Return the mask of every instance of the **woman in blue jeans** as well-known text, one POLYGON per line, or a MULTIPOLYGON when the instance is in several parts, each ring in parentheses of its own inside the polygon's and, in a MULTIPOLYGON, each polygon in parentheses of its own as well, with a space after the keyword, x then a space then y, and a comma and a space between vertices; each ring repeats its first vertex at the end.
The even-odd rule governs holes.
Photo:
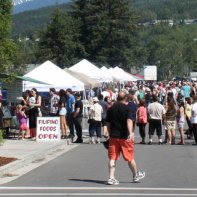
POLYGON ((91 140, 90 138, 90 143, 95 143, 94 138, 94 132, 96 132, 97 140, 97 141, 95 142, 100 143, 101 133, 101 124, 103 108, 102 107, 99 103, 99 101, 97 97, 94 97, 93 100, 93 105, 90 107, 89 116, 91 120, 89 123, 89 133, 91 140))
POLYGON ((95 142, 100 143, 101 133, 101 121, 95 121, 97 120, 93 121, 95 122, 89 123, 89 134, 91 139, 90 143, 94 143, 93 144, 95 143, 94 138, 94 134, 96 131, 97 141, 95 142))

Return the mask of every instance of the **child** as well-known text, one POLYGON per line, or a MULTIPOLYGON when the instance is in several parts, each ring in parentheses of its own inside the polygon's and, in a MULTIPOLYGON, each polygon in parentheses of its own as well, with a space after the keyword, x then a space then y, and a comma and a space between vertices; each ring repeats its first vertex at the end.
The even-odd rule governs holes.
POLYGON ((16 111, 16 115, 19 122, 19 131, 18 138, 19 140, 21 136, 22 141, 25 137, 25 133, 28 132, 28 128, 29 129, 27 125, 27 117, 22 106, 23 105, 18 104, 20 105, 17 105, 16 111))
MULTIPOLYGON (((30 97, 28 101, 29 103, 30 104, 35 104, 36 102, 36 101, 35 97, 31 96, 33 97, 30 97)), ((33 109, 31 108, 35 107, 30 105, 29 108, 29 109, 33 109)))

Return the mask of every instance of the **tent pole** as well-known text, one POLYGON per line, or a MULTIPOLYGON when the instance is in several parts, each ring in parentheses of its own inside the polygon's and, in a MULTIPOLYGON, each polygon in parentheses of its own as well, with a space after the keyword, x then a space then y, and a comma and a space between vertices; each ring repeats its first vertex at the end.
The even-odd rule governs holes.
POLYGON ((86 92, 84 88, 83 93, 84 91, 84 96, 83 97, 85 101, 86 99, 86 92))

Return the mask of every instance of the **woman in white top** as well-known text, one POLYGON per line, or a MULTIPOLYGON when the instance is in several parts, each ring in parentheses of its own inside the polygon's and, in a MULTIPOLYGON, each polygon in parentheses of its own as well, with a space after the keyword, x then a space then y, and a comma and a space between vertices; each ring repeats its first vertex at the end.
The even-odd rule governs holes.
POLYGON ((180 143, 179 141, 178 145, 182 145, 186 144, 184 142, 184 133, 185 117, 185 112, 184 114, 185 110, 184 107, 184 103, 185 102, 181 101, 178 103, 178 107, 179 107, 177 111, 177 119, 178 127, 180 134, 180 143))
POLYGON ((94 144, 95 143, 94 138, 94 132, 96 132, 97 140, 97 141, 95 142, 100 143, 101 135, 101 124, 103 108, 102 107, 99 103, 99 101, 97 97, 94 97, 93 100, 93 104, 90 108, 89 115, 89 117, 91 121, 89 121, 89 132, 90 136, 91 140, 90 138, 90 143, 94 144))
POLYGON ((67 129, 66 116, 67 112, 65 104, 66 102, 66 94, 64 90, 62 89, 60 89, 59 94, 59 99, 60 97, 58 104, 58 114, 60 118, 60 124, 61 132, 62 136, 61 134, 61 139, 66 139, 67 137, 67 129))

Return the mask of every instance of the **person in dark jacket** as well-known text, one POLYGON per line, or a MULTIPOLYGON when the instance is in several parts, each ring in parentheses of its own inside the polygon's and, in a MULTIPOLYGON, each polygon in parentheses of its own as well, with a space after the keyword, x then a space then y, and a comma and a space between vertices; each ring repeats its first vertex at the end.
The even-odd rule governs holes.
POLYGON ((83 102, 82 102, 80 93, 76 93, 75 96, 76 101, 75 104, 75 110, 73 115, 74 123, 75 128, 77 137, 76 141, 73 142, 76 143, 83 143, 82 134, 82 122, 83 106, 83 102))

